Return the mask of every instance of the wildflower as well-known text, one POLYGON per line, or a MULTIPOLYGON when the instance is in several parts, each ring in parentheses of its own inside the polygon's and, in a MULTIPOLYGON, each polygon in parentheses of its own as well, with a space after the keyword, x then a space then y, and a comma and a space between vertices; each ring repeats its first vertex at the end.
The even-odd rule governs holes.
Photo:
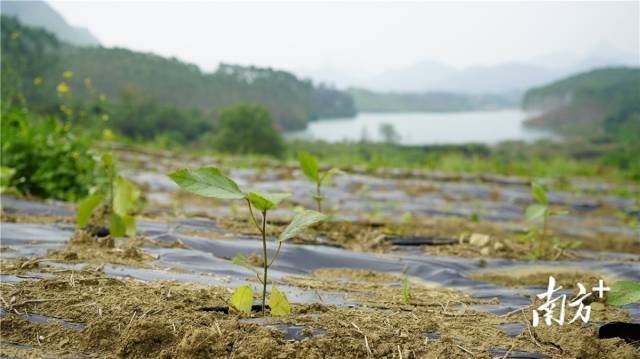
POLYGON ((73 76, 73 72, 69 70, 67 70, 63 72, 63 77, 66 79, 71 79, 73 76))
POLYGON ((64 82, 60 82, 62 83, 59 83, 56 89, 58 93, 60 96, 64 95, 70 91, 70 89, 69 85, 64 82))
POLYGON ((36 77, 35 79, 34 77, 33 84, 36 86, 40 86, 42 84, 43 80, 41 77, 36 77))

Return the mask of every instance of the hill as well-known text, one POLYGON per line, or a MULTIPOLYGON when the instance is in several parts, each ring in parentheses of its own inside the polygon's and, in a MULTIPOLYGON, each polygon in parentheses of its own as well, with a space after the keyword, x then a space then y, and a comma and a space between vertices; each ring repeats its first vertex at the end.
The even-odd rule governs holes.
POLYGON ((522 107, 528 111, 536 112, 539 114, 527 122, 532 126, 551 128, 566 135, 573 135, 591 137, 601 135, 606 132, 605 124, 608 119, 630 111, 640 105, 640 68, 621 67, 593 70, 560 80, 547 85, 529 90, 523 98, 522 107))
POLYGON ((53 33, 60 39, 71 44, 83 46, 99 46, 100 42, 88 29, 69 25, 61 15, 43 1, 2 1, 0 5, 2 14, 15 17, 25 24, 30 26, 41 27, 53 33))
MULTIPOLYGON (((173 121, 165 118, 164 123, 174 131, 192 134, 201 132, 202 126, 198 125, 190 130, 179 119, 198 118, 202 121, 215 116, 224 108, 241 103, 248 102, 263 105, 271 111, 277 127, 283 131, 302 129, 308 122, 321 117, 348 117, 356 114, 352 98, 347 93, 323 86, 316 86, 309 81, 301 81, 290 73, 269 68, 223 64, 213 73, 204 73, 196 66, 176 59, 119 48, 89 47, 76 46, 58 41, 56 37, 44 30, 25 26, 14 18, 2 17, 2 29, 3 101, 7 90, 13 88, 25 96, 30 106, 43 112, 59 111, 61 97, 57 90, 62 82, 69 87, 65 106, 94 101, 97 95, 108 98, 112 106, 119 109, 152 107, 155 112, 165 112, 167 106, 173 107, 170 112, 184 113, 173 121), (42 64, 45 55, 47 64, 42 64)), ((142 128, 135 132, 135 136, 152 137, 157 126, 151 121, 145 127, 150 133, 145 133, 142 128)))

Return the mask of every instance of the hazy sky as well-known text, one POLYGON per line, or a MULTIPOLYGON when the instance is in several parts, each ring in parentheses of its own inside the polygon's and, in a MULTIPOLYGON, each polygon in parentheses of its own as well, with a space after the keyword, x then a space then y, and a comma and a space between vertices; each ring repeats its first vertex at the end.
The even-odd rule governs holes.
POLYGON ((410 65, 426 58, 456 66, 489 65, 512 61, 533 62, 552 54, 559 60, 572 59, 603 44, 637 55, 640 51, 640 2, 401 2, 261 2, 117 1, 49 1, 71 24, 87 27, 107 46, 119 46, 174 56, 212 71, 220 61, 290 69, 333 67, 362 74, 410 65))

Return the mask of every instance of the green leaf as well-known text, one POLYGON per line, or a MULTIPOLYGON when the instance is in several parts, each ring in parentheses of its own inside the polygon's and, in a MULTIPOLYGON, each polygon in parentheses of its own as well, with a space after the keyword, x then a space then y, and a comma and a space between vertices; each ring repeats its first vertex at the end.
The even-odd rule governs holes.
POLYGON ((97 206, 101 204, 104 198, 101 194, 96 193, 83 199, 79 204, 77 210, 77 214, 76 218, 78 227, 85 227, 88 223, 91 215, 93 211, 97 206))
POLYGON ((118 176, 114 182, 114 189, 113 208, 114 212, 123 217, 127 215, 141 192, 136 188, 134 184, 128 181, 121 176, 118 176))
POLYGON ((234 292, 231 299, 231 305, 240 311, 246 313, 250 313, 251 311, 253 300, 253 291, 251 285, 245 285, 237 288, 234 292))
POLYGON ((136 226, 135 217, 131 215, 126 215, 122 217, 122 218, 125 225, 125 233, 127 236, 132 238, 136 236, 136 226))
POLYGON ((123 218, 117 214, 112 212, 111 216, 110 227, 110 235, 113 237, 124 237, 126 234, 126 224, 123 218))
POLYGON ((246 197, 235 182, 221 173, 216 167, 205 167, 195 170, 181 169, 168 175, 178 185, 185 190, 199 195, 221 199, 242 199, 246 197))
POLYGON ((101 158, 103 165, 106 169, 108 169, 112 168, 113 164, 113 156, 109 153, 104 153, 101 158))
POLYGON ((628 280, 622 280, 614 283, 611 287, 607 297, 607 303, 613 305, 619 306, 634 303, 640 303, 640 282, 628 280))
POLYGON ((532 182, 532 195, 537 202, 544 205, 548 205, 548 201, 544 188, 536 182, 532 182))
POLYGON ((297 214, 296 214, 291 222, 280 235, 278 240, 283 241, 287 240, 295 236, 311 225, 321 221, 327 218, 327 216, 321 213, 311 210, 305 210, 297 214))
POLYGON ((250 270, 254 272, 259 274, 258 270, 252 265, 249 263, 248 258, 244 255, 240 253, 238 253, 233 257, 232 262, 237 265, 250 270))
POLYGON ((347 173, 337 168, 331 168, 331 169, 325 172, 320 179, 320 183, 322 184, 326 180, 328 180, 335 175, 346 175, 347 173))
POLYGON ((261 211, 265 211, 274 208, 284 199, 292 195, 289 193, 267 193, 249 192, 247 197, 251 202, 255 208, 261 211))
POLYGON ((12 168, 4 166, 0 166, 0 189, 3 190, 9 187, 11 180, 14 176, 16 172, 16 170, 12 168))
POLYGON ((272 316, 281 316, 285 315, 290 314, 290 306, 285 294, 281 292, 274 287, 273 286, 271 294, 269 298, 269 304, 272 316))
POLYGON ((320 183, 319 173, 318 168, 318 163, 317 159, 313 156, 305 152, 300 152, 298 155, 298 159, 302 170, 305 175, 310 179, 316 183, 320 183))
POLYGON ((534 205, 530 205, 526 210, 526 216, 527 220, 533 221, 545 216, 548 209, 547 205, 535 204, 534 205))

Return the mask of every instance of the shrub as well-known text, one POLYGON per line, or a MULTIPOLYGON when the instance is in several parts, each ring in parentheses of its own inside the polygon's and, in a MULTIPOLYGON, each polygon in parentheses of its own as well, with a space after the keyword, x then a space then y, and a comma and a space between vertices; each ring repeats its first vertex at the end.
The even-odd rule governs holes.
POLYGON ((271 116, 267 109, 257 105, 246 104, 242 104, 237 106, 225 109, 220 115, 220 117, 215 127, 214 146, 218 151, 222 152, 238 154, 265 154, 277 157, 281 157, 284 151, 284 143, 282 137, 278 131, 274 128, 271 116))
POLYGON ((30 116, 22 109, 14 107, 4 112, 1 121, 1 159, 2 165, 10 168, 15 171, 8 185, 13 186, 21 193, 42 198, 53 198, 63 200, 74 201, 87 195, 89 189, 95 181, 94 171, 95 163, 90 150, 89 144, 75 135, 71 129, 70 124, 64 124, 55 118, 51 117, 46 118, 30 116))

